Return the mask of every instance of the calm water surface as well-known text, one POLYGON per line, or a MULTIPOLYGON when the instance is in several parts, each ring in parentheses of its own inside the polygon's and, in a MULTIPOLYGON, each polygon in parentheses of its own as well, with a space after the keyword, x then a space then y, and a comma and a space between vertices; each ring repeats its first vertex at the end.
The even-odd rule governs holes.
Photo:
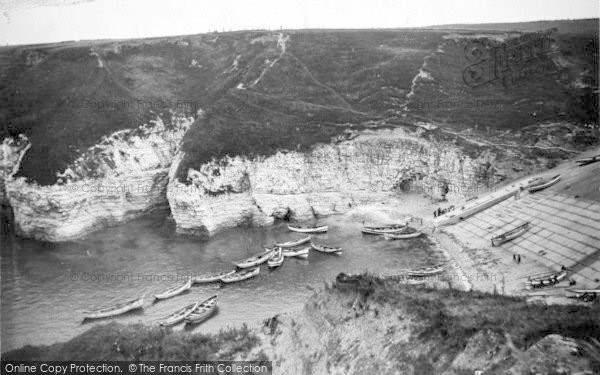
POLYGON ((307 260, 287 258, 282 266, 272 271, 263 265, 259 275, 253 279, 230 285, 211 284, 197 285, 184 294, 154 304, 151 296, 181 282, 186 276, 209 274, 230 270, 233 262, 262 251, 262 246, 301 237, 301 234, 289 232, 284 223, 268 228, 240 228, 222 233, 207 241, 176 236, 161 214, 152 216, 98 232, 81 241, 62 244, 53 244, 15 238, 6 234, 2 240, 1 267, 1 335, 3 352, 28 344, 39 345, 67 340, 97 324, 107 323, 113 319, 122 323, 156 324, 159 319, 182 306, 215 293, 219 293, 219 310, 211 319, 195 328, 194 332, 215 332, 229 325, 256 324, 275 314, 300 310, 312 290, 332 281, 339 272, 357 272, 366 271, 394 274, 403 269, 434 263, 439 256, 432 251, 427 238, 404 241, 387 241, 377 236, 362 236, 359 223, 346 222, 338 216, 320 221, 330 226, 329 233, 313 236, 315 242, 344 247, 344 254, 339 256, 311 252, 307 260), (145 294, 147 298, 143 310, 113 318, 82 323, 80 310, 109 306, 145 294))

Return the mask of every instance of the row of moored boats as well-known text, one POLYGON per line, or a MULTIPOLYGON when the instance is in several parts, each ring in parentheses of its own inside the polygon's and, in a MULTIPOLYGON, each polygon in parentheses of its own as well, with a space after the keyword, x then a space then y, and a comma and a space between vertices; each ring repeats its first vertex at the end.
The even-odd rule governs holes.
MULTIPOLYGON (((234 263, 236 268, 231 270, 215 274, 190 277, 184 282, 154 295, 155 301, 171 298, 181 294, 190 289, 193 284, 201 284, 219 282, 227 284, 237 282, 251 278, 259 274, 261 265, 267 263, 270 269, 281 266, 285 258, 289 257, 302 258, 306 259, 311 249, 319 252, 338 255, 342 254, 342 248, 320 244, 312 243, 310 235, 305 237, 275 244, 272 248, 265 248, 264 252, 234 263)), ((183 306, 159 321, 159 325, 168 326, 174 325, 184 321, 188 324, 197 324, 207 319, 215 310, 217 305, 218 295, 214 295, 206 299, 183 306)), ((112 307, 83 311, 84 319, 95 319, 106 318, 123 314, 134 310, 143 308, 145 296, 118 304, 112 307)), ((328 231, 328 226, 290 226, 289 230, 304 233, 323 233, 328 231)))

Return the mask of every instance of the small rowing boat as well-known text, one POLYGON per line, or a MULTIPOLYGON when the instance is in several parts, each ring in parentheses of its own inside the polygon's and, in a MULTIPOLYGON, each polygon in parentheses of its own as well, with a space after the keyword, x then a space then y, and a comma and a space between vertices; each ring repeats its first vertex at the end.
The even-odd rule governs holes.
POLYGON ((315 250, 324 253, 340 255, 342 254, 342 248, 340 247, 336 247, 316 244, 311 242, 311 247, 315 250))
POLYGON ((542 276, 537 277, 528 279, 528 284, 533 288, 540 288, 557 284, 558 283, 567 277, 567 270, 563 268, 560 272, 551 274, 550 275, 542 276))
POLYGON ((225 283, 231 283, 240 281, 248 279, 255 276, 259 274, 260 270, 259 266, 254 268, 252 268, 242 269, 230 275, 222 277, 221 281, 225 283))
POLYGON ((384 233, 384 238, 390 240, 408 239, 415 238, 421 236, 422 232, 418 231, 414 228, 408 227, 408 226, 403 228, 397 232, 393 233, 384 233))
POLYGON ((96 319, 110 317, 122 314, 130 311, 136 309, 143 308, 144 296, 128 301, 120 303, 114 306, 106 308, 102 308, 94 310, 90 310, 82 311, 83 316, 84 314, 84 319, 96 319))
POLYGON ((397 224, 390 224, 392 225, 387 225, 375 227, 369 226, 365 226, 361 228, 361 232, 367 234, 371 234, 382 235, 386 233, 396 233, 400 231, 404 228, 405 228, 405 225, 397 224))
POLYGON ((310 247, 304 247, 306 248, 292 249, 283 249, 283 253, 282 251, 284 257, 291 257, 304 258, 304 259, 308 258, 310 247))
POLYGON ((529 228, 529 222, 528 222, 516 227, 511 230, 499 235, 491 238, 492 246, 499 246, 504 243, 512 240, 520 236, 526 232, 529 228))
POLYGON ((162 319, 159 323, 162 326, 171 326, 179 323, 182 321, 197 308, 200 302, 197 302, 190 304, 183 307, 170 314, 162 319))
POLYGON ((408 270, 407 273, 410 276, 418 276, 422 277, 426 276, 430 276, 438 274, 444 271, 445 267, 444 263, 438 265, 420 268, 416 269, 408 270))
POLYGON ((202 322, 208 318, 215 310, 217 305, 217 301, 218 295, 214 295, 201 303, 189 314, 184 318, 186 324, 197 324, 202 322))
POLYGON ((384 238, 390 240, 394 240, 407 239, 416 238, 422 235, 422 232, 416 231, 415 232, 409 233, 386 233, 384 234, 384 238))
POLYGON ((178 295, 191 288, 192 283, 192 279, 190 278, 183 284, 174 286, 161 293, 157 294, 154 295, 155 299, 165 299, 178 295))
POLYGON ((275 254, 269 259, 267 263, 269 268, 275 268, 280 266, 283 264, 284 258, 282 248, 278 247, 276 251, 275 249, 275 254))
POLYGON ((566 291, 567 291, 574 294, 574 296, 568 298, 576 298, 585 302, 590 302, 595 300, 600 294, 600 289, 566 289, 566 291))
POLYGON ((217 274, 202 276, 198 276, 192 277, 192 283, 209 283, 219 281, 222 277, 230 275, 236 272, 235 270, 230 270, 232 271, 228 271, 217 274))
POLYGON ((284 248, 289 248, 304 244, 310 241, 312 236, 308 236, 303 238, 282 243, 276 243, 276 246, 284 248))
POLYGON ((579 166, 583 166, 586 165, 600 161, 600 155, 596 155, 596 156, 584 158, 576 160, 576 164, 577 162, 579 166))
POLYGON ((553 185, 560 181, 561 178, 560 175, 556 175, 549 178, 543 178, 535 179, 532 183, 527 186, 529 193, 533 193, 539 191, 540 191, 553 185))
POLYGON ((328 226, 315 226, 317 225, 309 226, 304 226, 288 225, 288 229, 291 231, 302 233, 323 233, 328 231, 328 226))
POLYGON ((236 266, 240 268, 248 268, 255 267, 267 261, 273 256, 274 252, 273 250, 264 251, 266 252, 251 257, 235 263, 236 266))

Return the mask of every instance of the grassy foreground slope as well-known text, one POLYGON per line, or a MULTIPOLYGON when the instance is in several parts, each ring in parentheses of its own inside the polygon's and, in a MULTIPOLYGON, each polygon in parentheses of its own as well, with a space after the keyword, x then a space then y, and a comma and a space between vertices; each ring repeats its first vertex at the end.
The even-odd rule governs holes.
POLYGON ((4 360, 44 359, 161 360, 223 360, 240 358, 272 361, 276 373, 388 373, 431 374, 437 373, 464 374, 483 369, 487 374, 503 374, 510 370, 516 373, 542 372, 555 373, 561 366, 572 371, 600 371, 600 305, 545 306, 528 304, 522 299, 480 293, 402 285, 398 281, 384 280, 368 275, 361 275, 345 281, 340 279, 311 297, 301 313, 276 317, 266 320, 263 329, 250 330, 244 327, 214 335, 192 334, 142 326, 124 326, 114 323, 97 326, 66 343, 42 347, 26 347, 2 354, 4 360))

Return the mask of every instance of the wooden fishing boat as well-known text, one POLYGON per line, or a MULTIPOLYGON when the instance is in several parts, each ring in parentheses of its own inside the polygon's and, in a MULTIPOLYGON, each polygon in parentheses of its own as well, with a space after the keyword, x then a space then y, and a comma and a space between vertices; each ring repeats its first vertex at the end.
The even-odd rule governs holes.
POLYGON ((197 308, 200 303, 199 301, 194 303, 187 305, 179 309, 165 317, 158 323, 162 326, 171 326, 177 324, 181 322, 190 314, 197 308))
POLYGON ((445 267, 444 263, 438 265, 420 268, 416 269, 408 270, 407 273, 410 276, 418 276, 422 277, 426 276, 430 276, 438 274, 444 271, 445 267))
POLYGON ((316 244, 311 242, 311 247, 315 250, 324 253, 340 255, 342 254, 342 248, 340 247, 336 247, 316 244))
POLYGON ((567 277, 567 270, 563 268, 560 272, 528 279, 528 283, 530 287, 536 288, 540 288, 557 284, 558 283, 567 277))
POLYGON ((218 295, 215 295, 202 302, 188 315, 184 319, 187 324, 197 324, 202 322, 208 318, 215 311, 217 304, 218 295))
POLYGON ((263 253, 259 254, 235 263, 236 266, 240 268, 248 268, 255 267, 267 261, 273 256, 274 252, 273 250, 268 250, 263 253))
POLYGON ((219 281, 222 277, 230 275, 236 272, 236 270, 230 270, 232 271, 228 271, 217 274, 202 276, 198 276, 192 277, 192 283, 209 283, 219 281))
POLYGON ((576 298, 583 301, 588 302, 594 301, 600 294, 600 289, 567 289, 565 290, 571 293, 575 295, 574 296, 568 298, 576 298))
POLYGON ((336 281, 337 283, 348 284, 359 284, 360 282, 363 278, 363 276, 356 274, 347 274, 342 272, 336 276, 336 281))
POLYGON ((328 226, 315 226, 317 225, 310 226, 306 226, 288 225, 288 229, 291 231, 302 233, 323 233, 328 231, 328 226))
POLYGON ((303 247, 305 248, 289 249, 283 249, 282 253, 284 257, 291 257, 304 258, 304 259, 308 258, 310 247, 303 247))
POLYGON ((402 230, 406 227, 406 225, 398 224, 390 224, 392 225, 387 225, 375 227, 371 226, 364 226, 361 228, 361 232, 367 234, 371 234, 382 235, 386 233, 396 233, 402 230))
POLYGON ((269 268, 273 268, 281 266, 283 264, 284 258, 283 252, 282 248, 278 248, 275 251, 274 255, 269 259, 267 263, 269 268))
POLYGON ((178 295, 191 288, 192 282, 192 278, 190 278, 183 284, 174 286, 161 293, 157 294, 154 295, 155 299, 165 299, 178 295))
POLYGON ((512 240, 520 236, 526 232, 529 228, 529 222, 525 222, 525 223, 521 225, 516 227, 511 230, 499 235, 491 238, 492 246, 499 246, 504 243, 512 240))
POLYGON ((596 155, 596 156, 584 158, 576 160, 576 164, 577 162, 579 166, 583 166, 586 165, 600 161, 600 155, 596 155))
POLYGON ((312 236, 308 236, 303 238, 282 243, 276 243, 276 246, 284 248, 289 248, 304 244, 310 241, 312 236))
POLYGON ((384 238, 390 240, 409 239, 418 237, 422 235, 422 232, 418 231, 414 228, 408 227, 406 227, 401 230, 395 233, 386 233, 384 234, 384 238))
POLYGON ((240 281, 248 279, 255 276, 259 274, 260 270, 259 266, 254 268, 250 268, 242 269, 230 275, 225 276, 221 278, 221 281, 225 283, 231 283, 240 281))
POLYGON ((527 188, 530 193, 534 193, 535 192, 540 191, 553 185, 560 181, 560 175, 556 175, 549 178, 543 178, 537 179, 533 182, 527 186, 527 188))
POLYGON ((144 296, 128 301, 120 303, 112 307, 102 308, 94 310, 90 310, 82 311, 83 316, 84 314, 84 319, 96 319, 110 317, 122 314, 128 312, 132 310, 143 308, 144 296))

